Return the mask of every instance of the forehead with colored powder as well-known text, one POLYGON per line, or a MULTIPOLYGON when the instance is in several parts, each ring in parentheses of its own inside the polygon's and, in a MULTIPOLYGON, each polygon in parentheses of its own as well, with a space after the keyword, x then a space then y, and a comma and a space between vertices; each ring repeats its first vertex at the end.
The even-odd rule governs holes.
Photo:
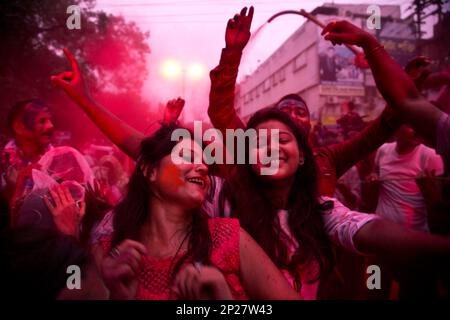
POLYGON ((309 114, 309 110, 305 103, 299 100, 293 99, 286 99, 282 101, 276 106, 280 109, 287 108, 291 109, 294 108, 302 109, 309 114))

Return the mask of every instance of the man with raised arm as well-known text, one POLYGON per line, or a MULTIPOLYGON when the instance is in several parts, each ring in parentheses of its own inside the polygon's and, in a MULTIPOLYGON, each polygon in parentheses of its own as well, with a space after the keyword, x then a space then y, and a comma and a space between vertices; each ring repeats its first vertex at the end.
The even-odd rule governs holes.
POLYGON ((450 159, 450 116, 440 110, 422 96, 420 94, 413 82, 402 69, 378 42, 375 37, 361 29, 346 21, 330 22, 324 29, 322 33, 326 39, 331 41, 335 44, 352 44, 362 47, 364 51, 379 90, 391 107, 398 111, 402 118, 433 146, 436 146, 437 152, 447 159, 450 159))

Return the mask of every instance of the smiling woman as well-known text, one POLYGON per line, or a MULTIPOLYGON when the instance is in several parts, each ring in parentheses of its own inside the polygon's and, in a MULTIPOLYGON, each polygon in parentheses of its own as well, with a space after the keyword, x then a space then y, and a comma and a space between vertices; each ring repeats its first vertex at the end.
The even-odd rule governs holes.
POLYGON ((279 145, 280 132, 279 128, 259 128, 258 131, 252 128, 245 130, 239 129, 235 130, 231 129, 225 131, 225 139, 219 130, 212 128, 207 130, 203 133, 201 121, 194 121, 194 136, 189 130, 182 128, 178 128, 174 130, 171 136, 171 141, 181 141, 174 148, 171 153, 171 158, 174 163, 179 164, 193 162, 197 164, 204 162, 209 165, 218 164, 243 164, 247 163, 252 164, 259 164, 259 169, 262 175, 272 175, 277 174, 280 162, 278 149, 279 145), (206 142, 207 144, 203 151, 191 152, 193 141, 200 143, 206 142), (227 152, 224 151, 224 140, 227 152))
POLYGON ((105 253, 109 253, 102 261, 102 272, 105 283, 110 290, 112 299, 245 299, 250 297, 257 299, 291 299, 297 297, 279 271, 261 249, 240 227, 237 219, 210 219, 203 208, 203 204, 211 195, 211 180, 208 175, 208 168, 201 160, 199 164, 186 160, 178 165, 171 160, 172 149, 179 144, 183 144, 185 155, 201 155, 203 150, 194 140, 172 141, 171 136, 175 129, 181 129, 175 125, 168 125, 160 128, 154 135, 143 140, 135 171, 130 180, 127 194, 114 213, 112 234, 104 236, 100 243, 105 253))

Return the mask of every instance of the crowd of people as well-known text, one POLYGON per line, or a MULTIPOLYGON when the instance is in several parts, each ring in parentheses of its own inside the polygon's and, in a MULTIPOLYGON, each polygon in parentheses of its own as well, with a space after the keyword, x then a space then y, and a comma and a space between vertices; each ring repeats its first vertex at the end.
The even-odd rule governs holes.
POLYGON ((349 44, 361 47, 386 106, 378 118, 368 124, 362 121, 351 102, 349 112, 338 121, 345 139, 333 144, 318 143, 321 129, 312 129, 308 103, 297 93, 287 94, 272 106, 255 112, 245 124, 239 117, 234 106, 236 81, 242 53, 250 38, 250 31, 254 9, 244 8, 228 22, 219 65, 212 70, 208 112, 212 125, 224 135, 228 129, 256 130, 267 129, 269 139, 278 139, 278 170, 272 175, 264 175, 265 162, 207 165, 204 161, 196 162, 192 158, 203 158, 204 145, 193 139, 172 140, 174 130, 189 127, 177 121, 184 107, 184 100, 180 98, 168 101, 160 126, 148 137, 128 125, 92 98, 76 60, 68 50, 64 50, 70 64, 70 70, 51 76, 51 81, 80 107, 113 144, 135 162, 132 169, 114 151, 96 157, 94 152, 79 151, 69 146, 51 146, 53 127, 50 108, 41 100, 31 99, 18 102, 10 110, 8 124, 13 138, 4 147, 1 155, 2 229, 0 236, 0 276, 10 297, 76 299, 326 299, 450 298, 450 217, 448 164, 450 159, 450 70, 431 75, 425 57, 417 57, 403 70, 372 35, 346 21, 331 22, 323 30, 323 36, 334 45, 349 44), (368 265, 378 265, 381 271, 382 289, 369 290, 366 283, 368 265), (81 287, 76 289, 67 287, 67 268, 74 265, 81 269, 81 287), (425 87, 443 87, 437 101, 429 101, 420 93, 425 87), (172 152, 179 145, 183 146, 183 163, 173 161, 172 152))

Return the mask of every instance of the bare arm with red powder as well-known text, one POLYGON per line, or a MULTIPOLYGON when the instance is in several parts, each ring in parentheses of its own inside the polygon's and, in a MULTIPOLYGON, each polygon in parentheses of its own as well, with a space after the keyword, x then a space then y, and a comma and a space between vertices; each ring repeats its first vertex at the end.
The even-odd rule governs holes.
POLYGON ((138 156, 141 142, 144 137, 144 135, 124 122, 107 109, 97 103, 92 99, 86 86, 76 60, 68 50, 64 48, 64 53, 70 62, 72 70, 60 73, 56 76, 51 77, 52 82, 58 87, 62 89, 73 101, 81 107, 84 111, 111 141, 130 157, 136 160, 138 156))
POLYGON ((234 18, 229 20, 226 29, 225 38, 226 46, 222 51, 220 62, 218 66, 210 72, 211 86, 209 101, 208 114, 214 127, 220 130, 225 137, 225 129, 236 129, 245 127, 243 123, 236 113, 234 106, 235 95, 234 94, 238 70, 243 50, 250 38, 250 29, 254 10, 251 6, 247 15, 247 8, 243 8, 240 13, 235 15, 234 18))
MULTIPOLYGON (((92 99, 84 81, 76 60, 68 50, 64 48, 64 52, 68 59, 71 65, 71 71, 67 71, 51 77, 52 82, 58 87, 62 89, 75 103, 79 105, 105 135, 126 154, 133 159, 136 160, 139 154, 141 142, 146 135, 130 126, 107 109, 96 102, 92 99)), ((181 97, 168 101, 164 113, 163 123, 170 124, 168 123, 176 122, 184 106, 185 102, 181 97)))
POLYGON ((404 120, 413 127, 425 138, 432 144, 436 145, 436 127, 439 120, 442 115, 442 111, 435 107, 421 96, 414 83, 410 78, 378 42, 373 36, 357 27, 346 21, 337 21, 329 24, 325 27, 322 33, 326 39, 338 44, 354 44, 363 48, 379 90, 389 105, 401 114, 404 120))
POLYGON ((299 294, 292 288, 279 270, 256 242, 251 237, 248 233, 241 229, 240 234, 240 266, 241 278, 245 289, 251 299, 264 300, 296 300, 300 299, 299 294))

